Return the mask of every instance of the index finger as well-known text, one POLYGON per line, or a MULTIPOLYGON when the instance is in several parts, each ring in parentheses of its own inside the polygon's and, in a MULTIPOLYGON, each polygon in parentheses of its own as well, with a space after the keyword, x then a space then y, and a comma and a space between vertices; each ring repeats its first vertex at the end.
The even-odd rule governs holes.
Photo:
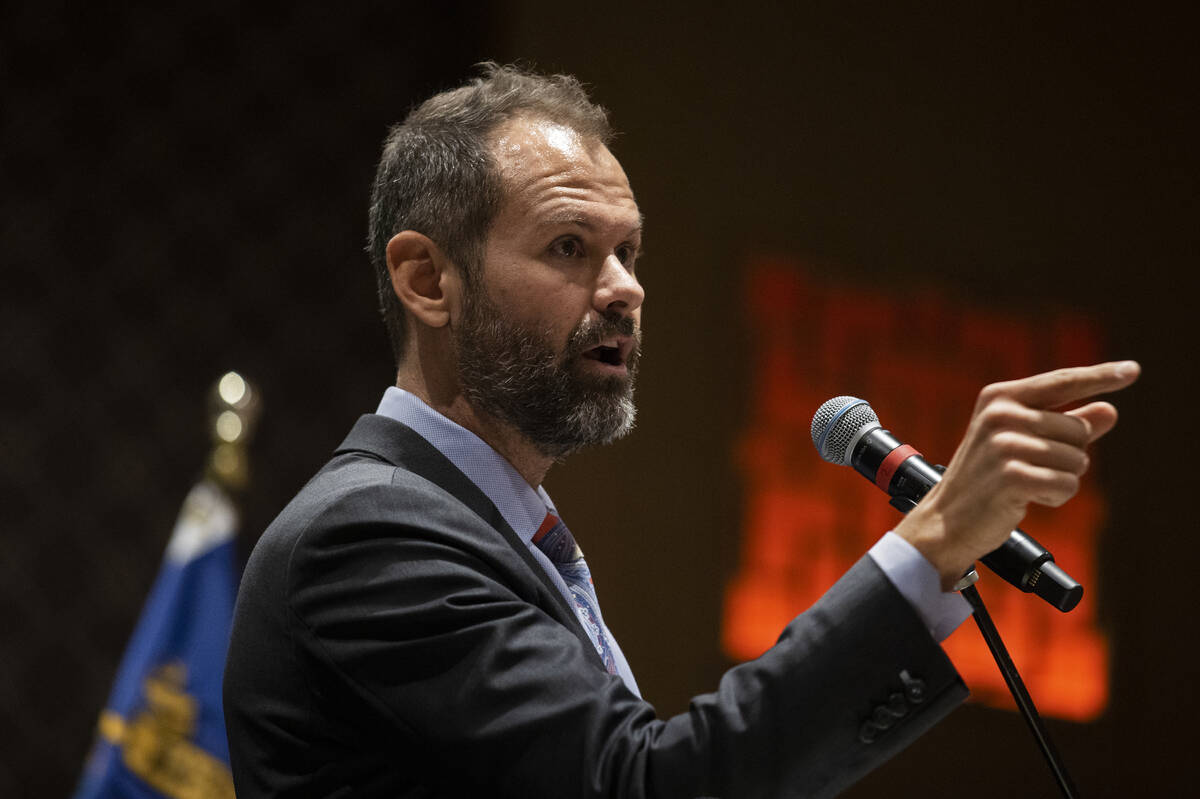
POLYGON ((1029 407, 1047 409, 1054 408, 1100 394, 1124 388, 1134 382, 1140 374, 1140 365, 1135 361, 1127 360, 1082 367, 1063 368, 1022 379, 995 384, 989 388, 993 393, 1013 399, 1029 407))

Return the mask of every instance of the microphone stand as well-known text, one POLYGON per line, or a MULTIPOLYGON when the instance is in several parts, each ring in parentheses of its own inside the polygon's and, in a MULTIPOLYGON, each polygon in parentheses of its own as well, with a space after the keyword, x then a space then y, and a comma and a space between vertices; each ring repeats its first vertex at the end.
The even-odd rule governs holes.
POLYGON ((1063 796, 1067 799, 1078 799, 1079 794, 1044 726, 1036 708, 978 592, 973 583, 979 578, 973 567, 959 585, 966 585, 959 590, 973 608, 973 617, 1017 705, 1051 770, 1063 796))
MULTIPOLYGON (((979 577, 973 566, 953 588, 961 593, 972 607, 974 619, 993 657, 1006 684, 1051 770, 1064 799, 1079 799, 1079 794, 1044 726, 1032 699, 1021 678, 974 584, 979 577)), ((916 501, 909 496, 892 496, 891 505, 906 514, 916 506, 916 501)), ((932 467, 940 472, 945 470, 944 466, 939 465, 932 467)))

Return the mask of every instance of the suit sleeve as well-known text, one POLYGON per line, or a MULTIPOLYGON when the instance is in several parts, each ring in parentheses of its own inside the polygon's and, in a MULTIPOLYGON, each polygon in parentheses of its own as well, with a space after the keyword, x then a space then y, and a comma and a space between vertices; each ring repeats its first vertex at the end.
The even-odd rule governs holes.
POLYGON ((448 504, 381 489, 359 493, 326 508, 297 540, 287 563, 288 616, 293 644, 311 677, 310 691, 316 698, 337 696, 428 769, 423 779, 450 793, 527 797, 830 796, 884 761, 947 713, 966 695, 965 687, 910 608, 870 559, 865 557, 816 604, 787 627, 776 645, 760 658, 729 670, 716 692, 693 699, 688 712, 663 721, 615 677, 596 667, 577 637, 535 604, 530 581, 515 576, 524 566, 488 526, 448 504))

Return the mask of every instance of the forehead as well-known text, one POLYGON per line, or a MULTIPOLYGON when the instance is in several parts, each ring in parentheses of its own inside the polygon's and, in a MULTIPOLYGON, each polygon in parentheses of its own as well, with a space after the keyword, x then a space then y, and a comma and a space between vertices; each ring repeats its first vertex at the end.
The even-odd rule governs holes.
POLYGON ((510 216, 516 213, 531 217, 532 222, 576 219, 592 224, 609 224, 639 227, 641 218, 626 176, 618 161, 602 143, 586 138, 570 127, 545 119, 519 117, 505 123, 495 133, 493 152, 501 171, 505 194, 501 216, 510 216))

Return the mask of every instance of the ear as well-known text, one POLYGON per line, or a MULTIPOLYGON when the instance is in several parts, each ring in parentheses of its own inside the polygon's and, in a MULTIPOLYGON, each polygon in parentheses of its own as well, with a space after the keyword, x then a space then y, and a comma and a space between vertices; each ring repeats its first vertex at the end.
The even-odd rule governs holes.
POLYGON ((394 293, 415 320, 427 326, 437 328, 445 326, 450 320, 451 308, 457 301, 458 283, 457 274, 436 243, 423 234, 407 229, 395 235, 388 243, 386 250, 386 260, 394 293))

